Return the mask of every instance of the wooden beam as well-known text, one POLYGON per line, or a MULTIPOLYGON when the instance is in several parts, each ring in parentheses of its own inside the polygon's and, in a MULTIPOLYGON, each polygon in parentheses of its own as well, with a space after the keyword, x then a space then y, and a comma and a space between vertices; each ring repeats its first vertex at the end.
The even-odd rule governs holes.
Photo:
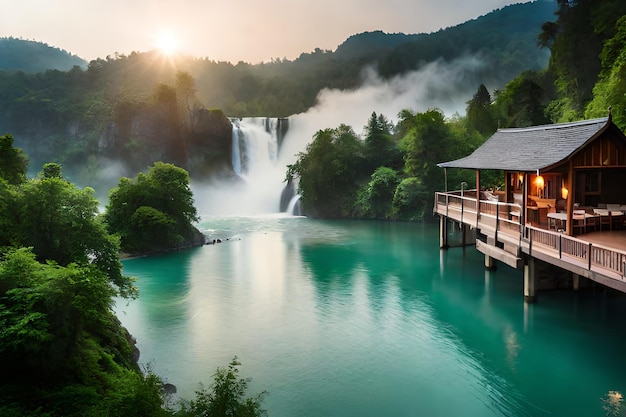
POLYGON ((567 183, 568 193, 566 209, 567 213, 566 228, 566 233, 568 236, 572 236, 573 226, 572 222, 573 216, 574 194, 575 196, 576 179, 575 177, 573 160, 569 160, 568 177, 567 183))
POLYGON ((528 185, 528 181, 529 175, 525 172, 524 171, 523 178, 523 191, 522 206, 520 216, 520 222, 523 227, 525 227, 526 223, 527 215, 527 209, 528 191, 529 193, 528 185))
POLYGON ((478 224, 478 220, 480 217, 480 170, 476 169, 476 202, 477 222, 477 226, 478 224))

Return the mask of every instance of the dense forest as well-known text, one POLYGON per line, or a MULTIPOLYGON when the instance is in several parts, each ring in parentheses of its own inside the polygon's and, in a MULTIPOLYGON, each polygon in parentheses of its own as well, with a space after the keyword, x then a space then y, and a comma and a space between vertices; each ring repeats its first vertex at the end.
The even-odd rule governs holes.
MULTIPOLYGON (((174 69, 154 51, 91 61, 87 69, 53 70, 31 74, 24 71, 0 71, 0 126, 16 135, 0 135, 0 361, 4 370, 0 382, 0 414, 5 416, 262 415, 262 394, 246 399, 247 380, 240 378, 237 359, 215 373, 210 388, 200 388, 195 399, 173 405, 168 403, 167 388, 157 376, 137 365, 134 341, 111 310, 114 297, 129 298, 137 296, 132 278, 123 275, 119 258, 120 245, 138 252, 141 239, 163 248, 192 238, 196 213, 191 203, 188 172, 199 174, 208 165, 217 170, 230 145, 231 122, 225 115, 285 115, 309 107, 322 87, 356 88, 362 65, 374 65, 387 77, 417 65, 414 49, 425 37, 371 33, 351 38, 335 52, 316 51, 291 62, 278 61, 257 66, 190 59, 188 67, 174 69), (103 161, 122 160, 132 166, 134 179, 117 177, 106 212, 100 215, 93 188, 81 188, 66 178, 65 166, 84 175, 103 161), (28 158, 38 161, 39 174, 28 178, 28 158), (17 147, 18 137, 38 152, 34 155, 17 147), (207 92, 224 95, 223 101, 207 98, 207 92), (199 74, 211 67, 211 83, 199 74), (154 231, 167 241, 151 241, 154 231), (176 197, 174 202, 160 198, 164 194, 176 197), (377 44, 376 48, 365 47, 362 42, 377 44)), ((626 3, 619 0, 558 0, 558 8, 533 29, 533 44, 541 46, 550 59, 541 67, 541 53, 526 57, 518 71, 490 92, 488 74, 474 85, 476 93, 466 101, 466 114, 447 117, 439 109, 400 110, 397 123, 389 122, 388 116, 372 112, 362 136, 351 126, 322 126, 286 174, 289 180, 298 181, 304 207, 310 216, 400 219, 422 219, 430 213, 433 191, 445 189, 444 178, 435 164, 470 153, 498 128, 566 121, 606 115, 610 106, 617 126, 625 128, 626 3)), ((455 28, 429 35, 434 40, 478 24, 512 10, 536 12, 545 2, 508 7, 455 28)), ((449 184, 473 183, 473 174, 459 170, 448 175, 449 184)), ((485 30, 483 44, 492 45, 493 37, 517 51, 505 36, 485 30)), ((497 172, 482 180, 496 188, 501 180, 497 172)), ((505 53, 492 57, 503 66, 505 53)), ((458 46, 450 35, 451 51, 458 46)), ((466 34, 467 42, 481 43, 466 34)))
MULTIPOLYGON (((290 168, 289 179, 299 178, 299 190, 304 212, 312 216, 399 219, 420 219, 429 216, 434 192, 449 188, 460 189, 463 182, 471 188, 475 183, 475 173, 461 170, 449 170, 447 183, 435 164, 467 155, 500 127, 521 127, 607 116, 611 107, 613 120, 622 129, 626 128, 626 73, 624 67, 626 48, 626 3, 615 0, 592 1, 588 0, 571 1, 559 0, 556 20, 543 23, 535 38, 538 45, 550 51, 550 62, 544 69, 524 71, 492 95, 482 83, 467 103, 465 117, 446 118, 438 109, 417 112, 403 110, 396 125, 389 124, 383 115, 372 114, 363 137, 358 137, 350 127, 342 126, 317 132, 313 141, 290 168)), ((495 188, 502 186, 503 177, 499 172, 487 171, 482 173, 484 186, 495 188)))
MULTIPOLYGON (((277 59, 261 64, 218 62, 209 59, 184 56, 168 57, 157 51, 116 54, 90 61, 86 69, 76 66, 66 71, 55 69, 33 73, 26 67, 16 71, 0 70, 0 132, 13 134, 17 146, 27 150, 32 162, 30 175, 34 175, 44 162, 63 163, 65 174, 77 183, 94 187, 100 197, 122 176, 131 177, 158 161, 173 163, 186 169, 194 179, 201 179, 233 176, 230 165, 231 125, 229 117, 261 116, 285 117, 305 111, 314 105, 322 89, 355 90, 363 83, 364 68, 376 68, 389 80, 410 70, 418 70, 433 60, 452 61, 468 55, 478 55, 485 64, 479 68, 466 68, 464 84, 476 87, 482 82, 492 88, 501 87, 524 70, 539 70, 547 65, 549 53, 536 47, 536 36, 543 22, 553 17, 554 5, 550 0, 509 6, 468 22, 430 34, 411 35, 370 32, 351 36, 334 51, 316 50, 304 53, 293 61, 277 59)), ((17 55, 17 40, 12 39, 10 55, 5 49, 7 67, 18 67, 23 56, 31 51, 32 43, 23 40, 25 51, 17 55)))

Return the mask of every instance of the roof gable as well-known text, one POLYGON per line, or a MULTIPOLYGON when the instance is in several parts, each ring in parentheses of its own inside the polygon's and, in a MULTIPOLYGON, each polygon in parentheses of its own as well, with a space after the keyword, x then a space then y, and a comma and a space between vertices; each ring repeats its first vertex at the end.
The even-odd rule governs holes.
POLYGON ((511 171, 529 171, 536 172, 555 165, 569 158, 589 141, 612 124, 609 117, 577 122, 546 125, 524 128, 500 129, 470 155, 460 159, 438 164, 439 167, 445 167, 479 169, 493 169, 511 171))

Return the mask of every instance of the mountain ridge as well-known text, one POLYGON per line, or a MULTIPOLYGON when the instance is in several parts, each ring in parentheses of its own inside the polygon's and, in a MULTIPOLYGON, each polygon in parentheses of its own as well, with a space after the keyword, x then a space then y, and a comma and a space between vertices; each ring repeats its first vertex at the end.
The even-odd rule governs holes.
POLYGON ((31 40, 27 40, 11 37, 2 37, 0 40, 0 71, 21 71, 27 73, 36 73, 51 70, 67 71, 78 65, 82 70, 87 68, 87 61, 63 49, 49 45, 44 42, 31 40))
MULTIPOLYGON (((405 33, 401 32, 389 33, 382 30, 365 31, 351 35, 336 47, 334 51, 328 51, 337 59, 358 59, 368 61, 383 57, 383 67, 385 61, 393 61, 395 56, 403 51, 423 48, 423 44, 450 34, 458 38, 461 44, 470 44, 469 38, 464 35, 456 35, 456 33, 465 34, 470 26, 489 20, 497 25, 499 17, 507 13, 518 13, 523 8, 532 9, 539 23, 536 30, 540 30, 540 24, 548 20, 549 14, 553 15, 556 10, 555 2, 548 0, 538 0, 525 3, 518 3, 506 6, 458 24, 427 33, 405 33)), ((42 72, 49 69, 67 71, 76 66, 86 70, 88 64, 86 60, 59 47, 50 45, 43 41, 21 39, 8 36, 0 38, 0 71, 22 71, 28 73, 42 72)), ((321 50, 317 48, 312 53, 302 52, 300 56, 292 60, 284 60, 280 62, 295 62, 321 50)), ((257 67, 269 63, 248 64, 257 67)), ((203 59, 189 55, 193 59, 203 59)), ((147 53, 151 51, 138 52, 136 53, 147 53)))

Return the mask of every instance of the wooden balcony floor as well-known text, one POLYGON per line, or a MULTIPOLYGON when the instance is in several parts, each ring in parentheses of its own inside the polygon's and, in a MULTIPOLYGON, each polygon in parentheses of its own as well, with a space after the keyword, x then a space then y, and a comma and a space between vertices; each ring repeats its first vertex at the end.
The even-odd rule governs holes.
POLYGON ((626 250, 626 230, 615 230, 611 231, 599 231, 584 233, 575 237, 579 239, 583 240, 606 247, 615 249, 623 251, 626 250))

